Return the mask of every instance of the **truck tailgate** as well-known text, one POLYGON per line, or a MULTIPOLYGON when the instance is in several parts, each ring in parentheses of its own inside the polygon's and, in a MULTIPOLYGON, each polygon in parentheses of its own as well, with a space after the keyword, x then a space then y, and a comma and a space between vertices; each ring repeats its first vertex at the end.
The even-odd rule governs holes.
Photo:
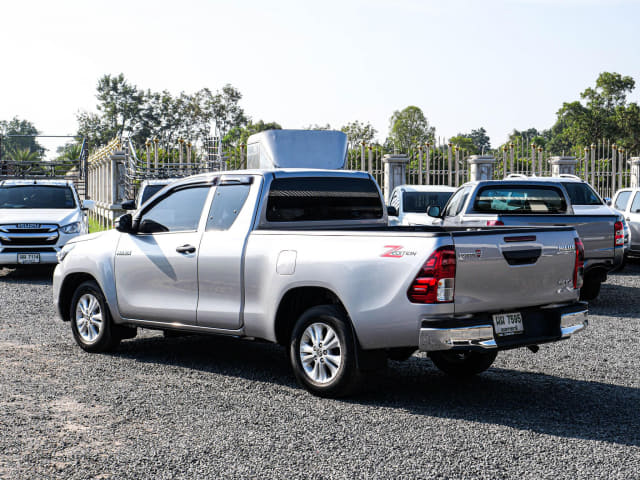
POLYGON ((562 228, 507 229, 452 232, 456 253, 455 314, 504 311, 515 308, 575 301, 579 291, 573 288, 573 275, 576 258, 575 244, 576 234, 572 227, 562 228))
POLYGON ((524 226, 571 226, 575 228, 583 243, 587 260, 607 258, 613 259, 615 255, 614 236, 614 226, 617 219, 617 215, 499 215, 499 219, 507 226, 519 227, 524 226))

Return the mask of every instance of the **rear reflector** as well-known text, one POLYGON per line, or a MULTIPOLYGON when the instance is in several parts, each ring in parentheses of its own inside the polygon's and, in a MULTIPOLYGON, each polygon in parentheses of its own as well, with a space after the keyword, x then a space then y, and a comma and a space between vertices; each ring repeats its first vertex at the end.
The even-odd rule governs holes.
POLYGON ((452 303, 454 299, 456 264, 455 247, 451 245, 441 247, 434 252, 426 261, 411 285, 407 293, 409 300, 414 303, 452 303))
POLYGON ((575 238, 575 258, 573 278, 573 285, 574 289, 578 289, 582 287, 583 283, 584 265, 584 247, 582 242, 579 238, 575 238))
POLYGON ((504 226, 504 222, 500 220, 489 220, 486 222, 486 226, 504 226))
POLYGON ((615 247, 619 247, 624 245, 624 226, 622 221, 617 221, 614 226, 615 236, 615 247))

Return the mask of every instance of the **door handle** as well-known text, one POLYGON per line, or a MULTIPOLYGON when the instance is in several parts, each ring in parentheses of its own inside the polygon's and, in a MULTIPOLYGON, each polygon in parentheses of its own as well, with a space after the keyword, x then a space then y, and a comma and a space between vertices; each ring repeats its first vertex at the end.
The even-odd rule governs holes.
POLYGON ((630 222, 631 221, 629 217, 625 219, 627 220, 625 221, 630 222))
POLYGON ((193 253, 196 251, 196 247, 187 244, 182 246, 176 247, 176 252, 181 253, 187 254, 189 253, 193 253))

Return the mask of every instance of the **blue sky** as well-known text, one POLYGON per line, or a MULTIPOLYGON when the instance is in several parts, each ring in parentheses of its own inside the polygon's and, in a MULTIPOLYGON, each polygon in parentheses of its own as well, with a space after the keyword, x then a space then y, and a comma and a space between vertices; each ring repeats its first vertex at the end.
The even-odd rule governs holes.
MULTIPOLYGON (((494 146, 504 141, 512 128, 550 128, 563 101, 576 100, 585 88, 593 85, 600 71, 615 71, 640 81, 640 52, 637 25, 640 18, 640 1, 620 0, 493 0, 475 1, 353 0, 312 2, 296 1, 125 1, 23 1, 2 3, 2 74, 0 78, 0 120, 17 116, 33 121, 44 134, 75 133, 77 111, 94 109, 97 78, 106 73, 123 73, 129 81, 144 89, 193 92, 205 86, 215 90, 230 82, 243 93, 242 106, 254 120, 277 121, 286 128, 299 128, 312 124, 328 124, 337 128, 353 120, 372 122, 381 141, 388 134, 388 121, 393 111, 414 104, 422 109, 439 136, 447 137, 483 126, 488 132, 494 146)), ((640 101, 637 88, 629 98, 640 101)))

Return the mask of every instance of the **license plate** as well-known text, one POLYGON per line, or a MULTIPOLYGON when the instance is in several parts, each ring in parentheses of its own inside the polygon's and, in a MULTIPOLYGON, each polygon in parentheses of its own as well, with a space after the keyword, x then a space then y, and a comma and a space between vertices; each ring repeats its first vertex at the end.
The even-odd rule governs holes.
POLYGON ((18 264, 31 264, 40 263, 40 254, 38 253, 20 253, 22 254, 18 254, 18 264))
POLYGON ((521 313, 515 311, 515 313, 493 314, 493 321, 496 335, 503 336, 513 335, 523 333, 524 329, 521 313))

